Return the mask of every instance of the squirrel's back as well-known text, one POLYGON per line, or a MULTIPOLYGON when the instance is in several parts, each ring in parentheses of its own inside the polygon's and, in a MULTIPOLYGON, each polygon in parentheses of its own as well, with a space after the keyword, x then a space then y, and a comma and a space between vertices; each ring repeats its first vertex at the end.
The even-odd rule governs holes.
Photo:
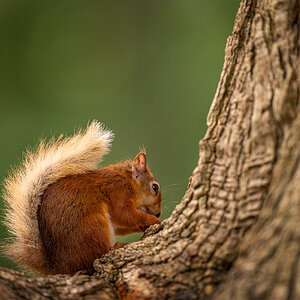
POLYGON ((97 165, 104 155, 108 153, 111 142, 113 138, 113 134, 109 131, 104 129, 102 125, 97 121, 93 121, 84 131, 80 131, 71 138, 53 140, 47 144, 42 140, 37 150, 27 152, 21 166, 17 169, 12 171, 10 175, 5 181, 3 195, 6 205, 5 223, 12 237, 10 243, 4 249, 7 255, 18 262, 31 270, 41 273, 49 273, 47 262, 39 231, 38 216, 38 212, 44 192, 51 184, 68 175, 82 174, 97 168, 97 165))

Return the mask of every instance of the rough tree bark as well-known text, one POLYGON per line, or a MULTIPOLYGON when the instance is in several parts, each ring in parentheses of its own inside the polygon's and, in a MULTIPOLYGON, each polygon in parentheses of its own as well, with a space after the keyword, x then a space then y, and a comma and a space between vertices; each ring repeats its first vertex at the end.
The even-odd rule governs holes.
POLYGON ((199 161, 190 179, 186 194, 169 219, 147 231, 142 240, 110 253, 95 262, 95 275, 91 277, 79 274, 71 277, 63 275, 43 278, 30 278, 20 273, 0 268, 0 298, 55 298, 152 299, 214 299, 300 299, 300 100, 300 37, 300 16, 299 0, 243 0, 237 14, 232 36, 228 38, 225 54, 225 61, 219 84, 208 117, 208 131, 200 142, 199 161))

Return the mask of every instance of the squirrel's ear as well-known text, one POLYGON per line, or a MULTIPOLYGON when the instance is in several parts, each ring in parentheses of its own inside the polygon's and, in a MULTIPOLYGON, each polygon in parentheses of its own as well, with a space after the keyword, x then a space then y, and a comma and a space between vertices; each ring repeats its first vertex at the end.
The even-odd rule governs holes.
POLYGON ((138 174, 146 171, 146 157, 145 153, 141 152, 135 157, 132 168, 133 173, 133 177, 136 178, 138 177, 138 174))

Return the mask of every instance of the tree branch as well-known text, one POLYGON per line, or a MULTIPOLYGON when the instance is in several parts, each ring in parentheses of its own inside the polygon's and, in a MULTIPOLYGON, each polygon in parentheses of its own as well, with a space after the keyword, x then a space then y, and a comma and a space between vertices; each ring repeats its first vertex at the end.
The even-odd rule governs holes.
POLYGON ((204 138, 200 141, 199 162, 192 175, 186 194, 169 219, 151 228, 140 241, 114 251, 95 261, 96 273, 92 276, 55 276, 35 279, 26 277, 16 272, 4 270, 0 271, 0 290, 6 295, 27 298, 37 295, 56 298, 99 296, 110 299, 118 297, 130 299, 205 299, 214 293, 213 298, 218 299, 229 298, 296 299, 299 294, 299 241, 299 186, 299 123, 299 69, 300 64, 299 27, 299 0, 243 0, 237 14, 232 36, 228 38, 225 54, 225 60, 219 84, 207 119, 208 129, 204 138), (258 223, 252 227, 261 213, 258 223))

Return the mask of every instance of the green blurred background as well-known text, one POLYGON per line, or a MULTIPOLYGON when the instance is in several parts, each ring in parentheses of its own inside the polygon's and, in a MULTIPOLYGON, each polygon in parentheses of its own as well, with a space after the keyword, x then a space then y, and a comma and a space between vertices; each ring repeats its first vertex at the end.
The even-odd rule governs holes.
MULTIPOLYGON (((222 68, 226 39, 231 33, 239 1, 114 1, 72 2, 16 1, 0 2, 0 126, 1 130, 0 177, 2 183, 9 169, 19 162, 26 147, 35 145, 41 137, 57 136, 61 133, 71 134, 90 120, 96 119, 102 122, 116 134, 111 153, 106 158, 103 165, 134 157, 142 146, 146 146, 149 165, 162 187, 163 199, 163 210, 162 219, 167 218, 183 196, 190 176, 198 161, 198 141, 205 134, 207 113, 215 92, 222 68)), ((17 268, 4 257, 0 256, 0 266, 17 268)), ((7 237, 4 227, 0 225, 0 239, 7 237)), ((128 236, 127 241, 137 240, 138 236, 128 236)), ((1 214, 3 214, 3 205, 0 201, 1 214)))

